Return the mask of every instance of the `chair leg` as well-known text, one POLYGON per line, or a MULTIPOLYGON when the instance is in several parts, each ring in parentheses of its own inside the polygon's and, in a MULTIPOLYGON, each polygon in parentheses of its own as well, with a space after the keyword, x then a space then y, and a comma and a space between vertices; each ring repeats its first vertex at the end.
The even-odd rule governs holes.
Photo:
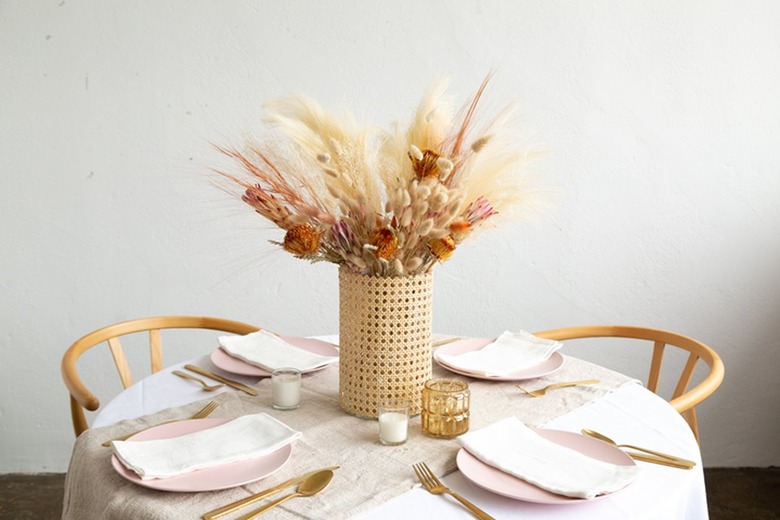
POLYGON ((683 416, 688 423, 692 430, 698 445, 700 443, 698 428, 698 423, 695 408, 691 408, 683 413, 683 416))
POLYGON ((77 437, 86 430, 88 429, 88 425, 85 417, 83 409, 79 403, 71 396, 70 397, 71 413, 75 436, 77 437))

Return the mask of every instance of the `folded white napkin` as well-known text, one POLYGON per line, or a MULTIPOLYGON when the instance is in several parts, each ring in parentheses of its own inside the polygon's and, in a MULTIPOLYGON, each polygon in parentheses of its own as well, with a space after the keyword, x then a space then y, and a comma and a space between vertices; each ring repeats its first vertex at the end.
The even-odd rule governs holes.
POLYGON ((298 439, 302 434, 265 413, 259 413, 240 417, 218 426, 173 438, 143 441, 114 441, 112 445, 114 453, 125 466, 138 474, 141 479, 166 478, 193 471, 258 457, 269 454, 298 439))
POLYGON ((315 369, 339 361, 337 356, 324 356, 312 353, 289 344, 277 336, 266 331, 261 330, 247 335, 222 336, 218 338, 221 348, 229 354, 246 362, 271 372, 276 369, 286 367, 291 367, 302 371, 315 369))
POLYGON ((541 437, 515 417, 510 417, 482 429, 464 434, 458 440, 463 447, 481 461, 538 487, 559 495, 578 498, 591 499, 599 495, 616 491, 631 483, 638 476, 638 466, 620 466, 596 460, 571 449, 559 445, 541 437))
POLYGON ((437 359, 450 367, 477 375, 488 376, 504 376, 516 371, 534 366, 545 361, 562 346, 561 342, 539 338, 528 332, 524 331, 514 332, 506 331, 493 342, 478 350, 457 355, 437 354, 437 359))

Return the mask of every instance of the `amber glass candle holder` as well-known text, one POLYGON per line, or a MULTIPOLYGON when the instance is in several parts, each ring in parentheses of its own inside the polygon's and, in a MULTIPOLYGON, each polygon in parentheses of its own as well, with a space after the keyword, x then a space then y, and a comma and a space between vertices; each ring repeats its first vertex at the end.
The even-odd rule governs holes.
POLYGON ((422 407, 421 418, 423 431, 428 435, 439 438, 454 438, 468 431, 469 427, 470 407, 470 392, 467 382, 451 379, 434 379, 426 382, 422 391, 422 407))

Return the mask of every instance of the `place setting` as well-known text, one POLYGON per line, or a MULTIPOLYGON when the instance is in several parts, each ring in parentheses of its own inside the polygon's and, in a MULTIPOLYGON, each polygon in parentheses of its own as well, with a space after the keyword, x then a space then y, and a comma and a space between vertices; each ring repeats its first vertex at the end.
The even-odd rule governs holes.
MULTIPOLYGON (((269 477, 285 466, 292 456, 294 444, 303 434, 268 413, 252 413, 229 419, 208 417, 219 407, 218 401, 210 401, 191 416, 167 421, 108 440, 103 445, 111 448, 111 466, 120 476, 141 487, 170 492, 193 492, 214 491, 237 487, 269 477)), ((294 410, 300 405, 301 375, 323 369, 338 361, 338 350, 332 344, 306 338, 286 338, 264 331, 242 335, 227 335, 218 337, 219 347, 209 356, 218 368, 238 375, 271 378, 270 408, 281 411, 294 410)), ((267 504, 241 518, 251 518, 289 499, 315 495, 329 485, 337 466, 333 466, 290 481, 285 485, 254 495, 240 504, 229 504, 203 518, 215 518, 260 500, 288 487, 297 486, 299 490, 267 504)), ((198 385, 206 392, 213 392, 227 386, 243 392, 256 399, 257 389, 188 362, 181 370, 172 370, 172 374, 198 385), (216 384, 210 384, 194 374, 214 380, 216 384)))
POLYGON ((559 370, 564 364, 564 357, 557 351, 562 347, 562 343, 537 337, 525 331, 512 332, 506 331, 496 338, 469 338, 452 341, 437 348, 433 355, 435 361, 448 371, 473 378, 491 381, 516 381, 537 378, 549 375, 559 370))
MULTIPOLYGON (((457 468, 468 481, 491 493, 522 502, 551 505, 573 505, 589 503, 620 492, 635 482, 642 470, 635 461, 639 460, 681 469, 690 469, 695 463, 675 456, 635 446, 620 445, 585 428, 582 433, 555 429, 529 427, 516 417, 508 417, 474 431, 468 431, 467 423, 459 435, 448 435, 443 438, 456 438, 459 447, 456 457, 457 468), (643 456, 619 448, 628 448, 644 451, 643 456)), ((438 495, 445 494, 451 495, 478 518, 485 519, 493 518, 478 506, 444 485, 425 463, 413 464, 414 473, 428 492, 438 495)))
POLYGON ((266 413, 243 415, 234 419, 208 418, 178 421, 153 427, 136 434, 126 440, 112 442, 112 465, 119 474, 138 485, 164 491, 190 492, 219 490, 244 484, 267 477, 281 468, 290 458, 294 443, 302 435, 266 413))
MULTIPOLYGON (((178 493, 196 493, 224 490, 253 483, 270 477, 280 471, 291 461, 296 443, 304 434, 265 412, 244 414, 234 418, 213 418, 207 417, 220 407, 218 401, 210 401, 189 418, 173 419, 107 442, 111 449, 110 463, 115 472, 128 481, 140 487, 160 491, 178 493)), ((302 474, 242 499, 222 506, 202 515, 205 520, 215 519, 254 504, 261 504, 257 508, 240 517, 246 520, 253 518, 288 500, 314 496, 330 485, 338 466, 330 466, 302 474), (289 488, 295 488, 290 493, 262 504, 260 502, 289 488)), ((279 396, 272 393, 272 409, 291 409, 285 406, 278 406, 279 396)), ((237 398, 226 396, 229 401, 238 403, 237 398)), ((171 409, 166 415, 177 412, 171 409)))
MULTIPOLYGON (((556 374, 564 365, 565 358, 557 351, 563 346, 561 342, 541 338, 522 330, 518 332, 506 331, 496 338, 455 338, 443 341, 433 354, 434 359, 441 367, 450 372, 478 380, 504 382, 520 381, 540 378, 556 374)), ((569 381, 558 381, 539 388, 532 389, 519 385, 514 385, 523 395, 535 398, 545 397, 549 391, 577 386, 600 384, 600 379, 582 379, 569 381)))
MULTIPOLYGON (((254 413, 231 419, 207 419, 183 420, 157 426, 136 434, 125 441, 112 441, 112 465, 118 474, 137 485, 160 491, 175 492, 193 492, 215 491, 241 486, 267 478, 283 468, 291 458, 294 445, 303 434, 265 413, 254 413)), ((203 514, 202 518, 212 520, 257 503, 286 489, 296 487, 295 491, 262 505, 239 518, 246 520, 253 518, 288 500, 299 497, 310 497, 324 490, 331 483, 338 466, 331 466, 294 477, 267 489, 203 514)))
POLYGON ((339 360, 339 349, 333 344, 314 338, 283 336, 264 330, 259 331, 245 335, 228 335, 218 337, 219 347, 210 354, 210 359, 218 368, 235 374, 259 377, 270 377, 274 370, 281 368, 295 368, 304 374, 321 370, 339 360))
POLYGON ((615 447, 577 433, 559 430, 528 427, 516 418, 510 417, 464 435, 457 439, 461 447, 457 455, 457 466, 466 478, 478 486, 497 494, 522 501, 546 504, 578 504, 598 499, 619 491, 635 481, 640 471, 631 457, 615 447))
MULTIPOLYGON (((215 367, 228 373, 244 377, 264 378, 272 377, 275 386, 295 386, 294 380, 301 375, 319 371, 337 362, 339 351, 335 345, 313 338, 281 336, 266 330, 260 330, 246 335, 226 335, 218 337, 219 346, 207 357, 215 367)), ((181 368, 185 370, 173 370, 171 374, 196 384, 205 392, 214 392, 227 386, 252 396, 257 396, 257 390, 251 386, 208 369, 188 362, 181 368), (214 382, 207 381, 201 378, 206 378, 214 382)))

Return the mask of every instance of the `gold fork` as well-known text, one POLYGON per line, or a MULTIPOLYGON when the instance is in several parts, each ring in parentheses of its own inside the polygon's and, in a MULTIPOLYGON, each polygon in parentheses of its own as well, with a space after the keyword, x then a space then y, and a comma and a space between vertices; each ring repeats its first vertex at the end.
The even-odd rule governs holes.
POLYGON ((448 494, 452 496, 467 508, 478 518, 485 520, 496 520, 466 499, 451 490, 445 486, 440 481, 429 468, 425 462, 413 464, 413 468, 418 478, 427 491, 433 494, 448 494))
POLYGON ((536 390, 528 390, 518 385, 515 385, 518 389, 531 396, 536 398, 544 396, 548 390, 555 388, 561 388, 582 385, 592 384, 596 384, 601 381, 593 379, 591 380, 585 380, 559 383, 551 384, 543 388, 536 390))
MULTIPOLYGON (((167 424, 184 420, 205 418, 211 414, 219 405, 216 401, 210 401, 201 409, 188 418, 171 420, 160 424, 167 424)), ((146 430, 154 426, 160 426, 158 425, 154 425, 127 434, 123 436, 105 441, 101 446, 109 447, 113 441, 123 441, 136 434, 146 430)))

